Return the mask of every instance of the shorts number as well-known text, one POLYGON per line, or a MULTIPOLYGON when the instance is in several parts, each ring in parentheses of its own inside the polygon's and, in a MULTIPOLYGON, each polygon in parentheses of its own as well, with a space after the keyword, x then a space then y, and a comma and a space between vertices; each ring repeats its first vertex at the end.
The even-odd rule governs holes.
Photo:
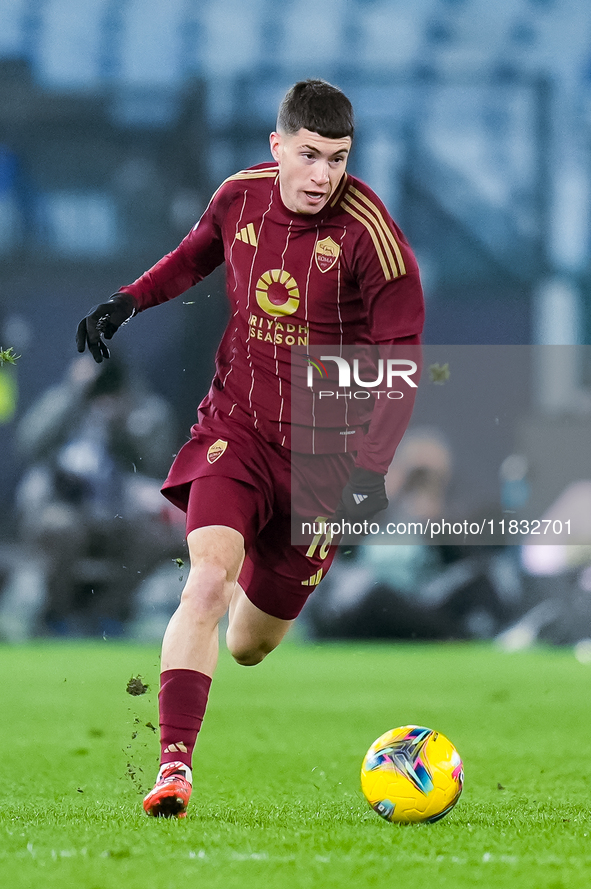
POLYGON ((320 559, 324 560, 328 554, 332 539, 332 533, 329 526, 328 529, 325 524, 328 520, 328 518, 323 516, 317 516, 313 523, 321 526, 321 530, 314 537, 306 553, 306 557, 311 558, 315 555, 316 550, 322 538, 324 538, 322 543, 320 546, 319 555, 320 559), (325 532, 321 531, 324 526, 325 532))

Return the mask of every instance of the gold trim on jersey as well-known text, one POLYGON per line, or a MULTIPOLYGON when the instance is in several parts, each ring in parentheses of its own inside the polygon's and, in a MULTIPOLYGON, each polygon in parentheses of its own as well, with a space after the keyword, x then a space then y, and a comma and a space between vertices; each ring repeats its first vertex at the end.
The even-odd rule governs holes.
POLYGON ((246 170, 240 171, 224 180, 224 184, 229 181, 242 180, 277 177, 278 173, 278 169, 276 166, 272 168, 264 168, 256 170, 246 170))
POLYGON ((249 223, 241 229, 236 235, 235 240, 241 241, 254 247, 258 247, 258 242, 253 223, 249 223))
POLYGON ((331 202, 330 206, 334 208, 342 196, 345 187, 349 177, 348 174, 345 173, 338 187, 334 197, 331 202))
MULTIPOLYGON (((236 180, 243 180, 278 177, 278 168, 275 166, 252 171, 246 170, 240 171, 224 180, 218 187, 211 197, 205 213, 223 186, 228 182, 236 180)), ((194 224, 193 230, 197 229, 200 223, 201 219, 194 224)))
POLYGON ((374 203, 355 187, 351 186, 341 203, 342 207, 367 228, 376 249, 386 280, 390 280, 406 273, 406 269, 400 248, 393 233, 388 226, 380 210, 374 203))
POLYGON ((399 272, 401 275, 406 274, 406 270, 404 260, 399 245, 393 232, 389 227, 380 210, 367 196, 353 186, 351 186, 350 191, 367 205, 377 218, 382 230, 390 243, 396 255, 399 272))

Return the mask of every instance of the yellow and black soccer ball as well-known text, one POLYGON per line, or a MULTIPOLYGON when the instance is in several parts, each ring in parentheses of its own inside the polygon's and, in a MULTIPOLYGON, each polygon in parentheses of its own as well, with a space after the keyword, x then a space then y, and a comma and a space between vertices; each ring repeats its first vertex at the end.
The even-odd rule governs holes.
POLYGON ((454 746, 442 733, 424 727, 407 725, 389 731, 379 737, 370 747, 363 761, 361 772, 361 784, 362 790, 371 807, 386 820, 399 823, 434 822, 444 817, 455 806, 462 792, 464 776, 462 759, 454 746))

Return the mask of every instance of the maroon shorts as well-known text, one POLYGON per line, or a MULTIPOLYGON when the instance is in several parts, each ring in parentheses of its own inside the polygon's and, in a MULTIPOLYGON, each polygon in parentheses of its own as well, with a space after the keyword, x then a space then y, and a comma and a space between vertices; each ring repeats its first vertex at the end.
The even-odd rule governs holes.
POLYGON ((187 513, 187 534, 196 528, 217 525, 232 527, 244 536, 246 555, 239 581, 249 599, 265 613, 286 620, 294 619, 301 611, 307 598, 330 567, 336 551, 324 534, 311 531, 308 544, 292 545, 292 521, 313 521, 332 515, 352 467, 354 458, 352 454, 300 455, 292 463, 290 451, 264 440, 257 432, 216 413, 193 428, 191 440, 185 444, 177 456, 162 490, 168 499, 187 513))

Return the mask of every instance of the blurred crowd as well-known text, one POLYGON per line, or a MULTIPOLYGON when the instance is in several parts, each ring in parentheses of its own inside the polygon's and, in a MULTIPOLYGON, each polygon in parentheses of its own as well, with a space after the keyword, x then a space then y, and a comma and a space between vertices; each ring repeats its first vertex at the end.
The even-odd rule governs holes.
POLYGON ((18 546, 10 550, 11 557, 5 559, 2 597, 0 601, 0 633, 10 640, 34 635, 123 635, 134 617, 140 583, 160 562, 182 554, 183 516, 160 495, 159 487, 168 469, 175 444, 176 425, 169 405, 130 373, 115 357, 99 365, 86 355, 75 358, 62 381, 48 388, 20 419, 14 432, 23 474, 16 490, 15 517, 18 546))

